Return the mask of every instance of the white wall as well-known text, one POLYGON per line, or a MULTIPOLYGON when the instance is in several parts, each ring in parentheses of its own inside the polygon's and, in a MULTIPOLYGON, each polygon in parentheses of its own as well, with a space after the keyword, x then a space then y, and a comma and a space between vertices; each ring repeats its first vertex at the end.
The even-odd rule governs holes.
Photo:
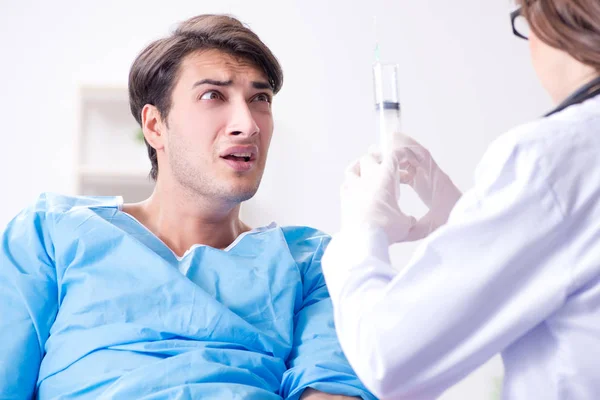
MULTIPOLYGON (((377 16, 383 59, 401 64, 401 85, 405 130, 429 148, 440 164, 464 190, 471 186, 473 169, 489 142, 510 127, 538 115, 551 106, 538 85, 528 61, 527 43, 516 39, 510 32, 509 0, 486 1, 476 0, 370 0, 351 6, 349 0, 161 1, 154 0, 52 1, 0 0, 0 131, 2 147, 0 158, 0 230, 17 211, 42 191, 74 192, 74 181, 76 118, 76 96, 78 84, 126 84, 129 66, 138 52, 150 41, 168 32, 177 22, 202 12, 230 12, 251 26, 272 49, 284 66, 285 84, 274 105, 276 128, 270 160, 262 187, 248 209, 258 212, 252 222, 275 220, 283 224, 308 224, 332 233, 338 226, 338 188, 343 168, 375 141, 372 116, 371 67, 374 43, 373 16, 377 16)), ((446 399, 490 399, 489 377, 502 374, 497 360, 446 395, 446 399)), ((400 264, 408 258, 413 246, 398 246, 393 255, 400 264)))

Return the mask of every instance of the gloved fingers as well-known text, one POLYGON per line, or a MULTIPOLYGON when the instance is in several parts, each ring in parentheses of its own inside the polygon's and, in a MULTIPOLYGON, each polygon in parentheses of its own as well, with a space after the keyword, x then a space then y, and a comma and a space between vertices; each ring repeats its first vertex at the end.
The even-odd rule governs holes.
POLYGON ((395 217, 394 221, 394 225, 388 227, 388 231, 387 233, 388 237, 392 243, 396 243, 403 242, 407 241, 407 236, 413 229, 417 221, 413 216, 406 215, 400 211, 400 214, 395 217))
POLYGON ((376 145, 371 145, 368 150, 368 154, 372 155, 375 160, 379 163, 381 163, 383 156, 382 158, 382 153, 378 146, 376 145))
POLYGON ((406 241, 415 241, 420 240, 426 237, 431 233, 438 227, 433 218, 431 211, 424 216, 420 219, 414 223, 407 236, 406 237, 406 241))
POLYGON ((399 176, 399 182, 402 184, 406 184, 410 186, 413 186, 415 177, 417 171, 415 167, 409 164, 405 164, 404 166, 400 165, 399 176))
POLYGON ((360 182, 360 160, 355 160, 345 169, 344 174, 344 179, 342 184, 340 188, 340 193, 343 197, 349 192, 356 189, 360 182))
POLYGON ((405 169, 409 165, 415 167, 420 167, 421 163, 411 148, 405 147, 394 147, 392 150, 392 155, 397 161, 399 168, 405 169))
POLYGON ((374 183, 380 173, 379 170, 381 167, 380 163, 377 159, 378 155, 369 153, 363 156, 359 159, 353 162, 345 171, 345 178, 342 187, 342 192, 347 191, 353 187, 357 187, 360 185, 364 186, 365 184, 370 185, 374 183), (365 182, 360 183, 361 180, 365 182))
POLYGON ((347 180, 350 176, 351 177, 359 178, 361 176, 360 169, 360 159, 356 159, 358 160, 355 160, 345 169, 344 174, 347 180))
POLYGON ((373 152, 369 152, 353 162, 346 168, 345 172, 345 176, 363 177, 363 176, 371 174, 374 170, 381 162, 381 154, 375 149, 373 149, 373 152))
POLYGON ((421 144, 412 137, 401 132, 395 132, 392 136, 394 147, 399 147, 420 148, 425 148, 421 144))
POLYGON ((425 162, 430 159, 432 159, 430 152, 422 145, 413 138, 400 132, 393 133, 393 148, 403 148, 409 150, 413 153, 414 158, 418 164, 425 162))
POLYGON ((400 175, 402 171, 400 170, 398 162, 396 158, 390 155, 384 156, 380 165, 381 171, 381 185, 387 189, 387 192, 396 197, 397 191, 398 186, 400 181, 400 175))
POLYGON ((412 145, 417 144, 418 146, 418 142, 415 139, 410 136, 405 134, 402 132, 397 131, 392 134, 393 143, 395 144, 402 145, 412 145))
POLYGON ((371 144, 368 149, 368 153, 375 153, 380 151, 379 146, 376 144, 371 144))
POLYGON ((376 176, 380 167, 381 163, 378 159, 379 155, 369 153, 361 157, 359 164, 360 164, 360 177, 372 178, 376 176))

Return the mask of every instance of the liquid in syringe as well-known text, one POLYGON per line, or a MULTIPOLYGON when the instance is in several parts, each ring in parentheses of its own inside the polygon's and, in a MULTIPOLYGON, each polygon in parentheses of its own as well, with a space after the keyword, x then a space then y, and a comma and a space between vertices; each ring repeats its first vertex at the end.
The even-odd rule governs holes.
POLYGON ((384 153, 389 151, 393 138, 394 133, 400 132, 401 128, 401 110, 398 92, 398 64, 386 64, 376 61, 373 68, 375 103, 376 120, 378 136, 378 142, 380 150, 384 153))

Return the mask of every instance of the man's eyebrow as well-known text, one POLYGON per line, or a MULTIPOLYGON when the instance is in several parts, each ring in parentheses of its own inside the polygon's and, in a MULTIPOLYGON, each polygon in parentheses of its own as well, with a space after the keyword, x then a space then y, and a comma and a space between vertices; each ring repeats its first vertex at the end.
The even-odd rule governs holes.
POLYGON ((193 84, 192 89, 193 89, 201 85, 207 84, 217 86, 228 86, 232 85, 233 81, 231 80, 226 81, 222 81, 211 79, 203 79, 199 81, 198 81, 193 84))
POLYGON ((258 89, 264 89, 273 90, 273 89, 272 85, 267 82, 263 81, 253 81, 252 84, 253 88, 258 89))

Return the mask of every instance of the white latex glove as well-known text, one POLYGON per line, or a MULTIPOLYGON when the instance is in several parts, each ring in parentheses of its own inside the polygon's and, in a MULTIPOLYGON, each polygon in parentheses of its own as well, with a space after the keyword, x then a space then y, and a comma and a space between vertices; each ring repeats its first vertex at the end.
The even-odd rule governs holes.
POLYGON ((399 167, 401 171, 401 182, 412 187, 429 210, 427 214, 417 222, 406 237, 406 241, 418 240, 425 237, 447 222, 450 213, 462 194, 447 175, 436 164, 428 150, 408 136, 398 133, 394 135, 392 150, 394 156, 399 160, 399 167))
POLYGON ((390 244, 406 240, 408 234, 415 223, 415 219, 406 215, 400 210, 398 202, 399 198, 399 188, 400 176, 399 161, 407 163, 406 159, 398 158, 396 153, 385 154, 383 158, 379 155, 371 152, 350 166, 346 171, 346 178, 341 190, 342 230, 377 228, 383 229, 389 240, 390 244))

